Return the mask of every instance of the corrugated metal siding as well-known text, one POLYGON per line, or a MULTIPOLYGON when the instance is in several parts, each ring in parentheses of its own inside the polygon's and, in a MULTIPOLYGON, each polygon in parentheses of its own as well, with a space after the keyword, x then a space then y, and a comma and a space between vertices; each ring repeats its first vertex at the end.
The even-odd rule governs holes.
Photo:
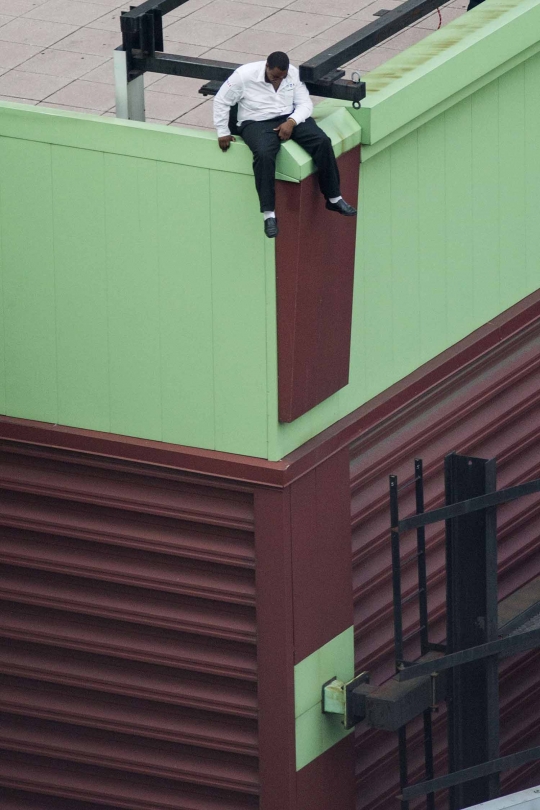
POLYGON ((4 641, 0 658, 0 702, 4 715, 0 732, 2 807, 84 810, 88 807, 188 810, 240 810, 258 807, 258 783, 253 502, 248 488, 198 483, 196 478, 123 463, 102 462, 64 452, 28 450, 0 446, 0 557, 3 563, 2 604, 4 641))
MULTIPOLYGON (((499 488, 540 477, 540 327, 534 326, 452 377, 361 437, 351 448, 353 555, 357 670, 369 669, 376 685, 393 674, 393 636, 388 494, 388 474, 398 474, 401 490, 400 515, 414 512, 413 458, 423 458, 426 483, 426 510, 444 503, 443 457, 450 451, 497 459, 499 488)), ((540 573, 540 500, 533 495, 498 508, 499 598, 504 597, 540 573)), ((501 734, 503 754, 540 744, 540 685, 538 652, 501 662, 501 734)), ((357 763, 358 809, 379 810, 393 806, 398 789, 397 736, 360 727, 357 731, 357 763)), ((431 641, 441 641, 445 634, 444 526, 438 524, 427 531, 430 625, 431 641)), ((421 724, 410 724, 410 781, 423 778, 423 734, 421 724)), ((504 793, 539 781, 540 767, 538 763, 506 774, 502 781, 504 793)), ((404 634, 414 633, 406 649, 406 658, 418 657, 418 606, 414 599, 404 607, 404 634)), ((444 705, 435 717, 437 774, 446 772, 444 705)), ((416 562, 412 561, 403 566, 403 598, 416 589, 416 562)), ((414 552, 414 532, 403 539, 402 559, 414 552)))

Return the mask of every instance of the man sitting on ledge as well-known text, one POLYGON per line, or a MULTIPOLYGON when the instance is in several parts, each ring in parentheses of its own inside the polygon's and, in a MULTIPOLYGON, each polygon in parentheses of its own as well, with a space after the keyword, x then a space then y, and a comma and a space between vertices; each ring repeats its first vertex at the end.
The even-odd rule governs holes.
POLYGON ((242 65, 225 81, 214 99, 214 124, 217 130, 219 146, 225 153, 234 139, 229 128, 229 113, 232 106, 238 103, 238 132, 254 154, 253 164, 256 186, 264 219, 265 235, 273 239, 278 232, 275 210, 275 161, 282 141, 292 138, 310 154, 317 166, 320 190, 326 199, 326 208, 346 216, 354 216, 357 210, 342 199, 339 172, 330 139, 311 117, 313 107, 306 85, 300 81, 298 69, 290 64, 288 56, 282 52, 273 52, 266 60, 242 65))

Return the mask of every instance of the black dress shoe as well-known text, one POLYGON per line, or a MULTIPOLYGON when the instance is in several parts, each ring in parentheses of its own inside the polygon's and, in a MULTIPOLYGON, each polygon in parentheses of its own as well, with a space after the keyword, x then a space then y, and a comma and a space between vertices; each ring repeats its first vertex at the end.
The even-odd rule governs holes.
POLYGON ((342 198, 335 203, 331 203, 328 199, 326 202, 326 207, 328 210, 335 211, 345 216, 354 216, 357 214, 357 210, 349 204, 342 198))
POLYGON ((264 231, 266 236, 270 238, 274 238, 277 236, 278 232, 277 220, 273 217, 268 217, 264 222, 264 231))

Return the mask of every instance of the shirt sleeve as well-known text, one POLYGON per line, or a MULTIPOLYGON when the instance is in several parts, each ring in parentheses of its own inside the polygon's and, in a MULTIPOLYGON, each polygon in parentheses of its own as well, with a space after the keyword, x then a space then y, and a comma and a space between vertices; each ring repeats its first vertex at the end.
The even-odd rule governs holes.
POLYGON ((220 89, 214 98, 213 107, 213 119, 218 137, 226 136, 231 134, 228 124, 229 118, 230 108, 239 101, 243 94, 243 81, 237 70, 222 84, 220 89))
POLYGON ((309 118, 313 110, 313 104, 310 98, 309 93, 305 84, 299 81, 294 91, 293 100, 294 108, 291 117, 299 124, 309 118))

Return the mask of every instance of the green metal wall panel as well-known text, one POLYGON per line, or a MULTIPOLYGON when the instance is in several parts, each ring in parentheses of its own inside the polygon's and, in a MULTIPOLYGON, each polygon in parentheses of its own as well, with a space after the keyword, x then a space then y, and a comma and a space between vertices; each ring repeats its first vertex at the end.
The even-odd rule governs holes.
POLYGON ((472 195, 470 207, 473 225, 472 232, 472 247, 474 274, 472 292, 477 318, 487 322, 493 312, 498 309, 500 293, 500 273, 501 269, 499 229, 499 170, 501 155, 501 141, 506 151, 506 136, 502 140, 499 128, 500 107, 498 82, 494 82, 477 92, 471 97, 472 165, 472 195), (488 148, 486 148, 486 136, 489 132, 488 148), (489 273, 488 277, 481 269, 487 269, 489 273))
MULTIPOLYGON (((279 425, 277 449, 272 457, 279 459, 330 424, 333 411, 341 418, 540 287, 540 248, 537 223, 539 207, 540 159, 540 124, 536 90, 540 76, 540 54, 535 54, 461 98, 435 116, 419 120, 380 148, 365 147, 361 169, 350 385, 290 425, 279 425)), ((430 51, 429 38, 415 46, 430 51)), ((407 60, 407 51, 391 61, 407 60)), ((382 69, 391 74, 391 62, 382 69)))
MULTIPOLYGON (((540 131, 540 105, 536 103, 526 103, 525 108, 525 159, 526 163, 525 184, 525 199, 527 212, 540 211, 540 139, 538 135, 540 131)), ((526 282, 527 288, 538 286, 538 258, 540 254, 540 228, 530 226, 527 230, 526 251, 526 264, 528 276, 526 282)), ((536 98, 540 84, 540 59, 536 58, 528 60, 524 66, 525 74, 525 93, 527 99, 536 98)))
POLYGON ((162 438, 162 402, 163 394, 161 368, 161 325, 164 321, 160 307, 158 180, 158 164, 151 161, 107 154, 104 157, 105 181, 106 260, 108 281, 107 292, 107 311, 109 342, 108 375, 110 390, 110 431, 152 438, 162 438))
POLYGON ((46 144, 2 138, 0 142, 0 174, 1 258, 3 301, 3 340, 5 355, 3 387, 5 392, 5 412, 25 418, 57 422, 58 402, 56 363, 56 321, 54 287, 54 259, 53 240, 51 147, 46 144))
MULTIPOLYGON (((110 402, 108 354, 107 278, 105 231, 105 179, 103 154, 58 146, 52 146, 52 188, 54 259, 54 291, 56 306, 56 371, 58 395, 57 423, 71 425, 82 424, 91 429, 110 430, 110 402)), ((24 273, 25 264, 21 264, 19 271, 24 273)))
MULTIPOLYGON (((225 156, 218 149, 213 134, 0 103, 0 259, 4 340, 0 357, 0 411, 9 415, 278 460, 537 288, 540 265, 540 108, 536 101, 540 77, 540 45, 534 39, 540 17, 540 0, 491 0, 373 71, 367 78, 368 96, 360 112, 335 101, 322 102, 316 115, 331 136, 337 153, 358 143, 362 123, 362 150, 350 384, 291 424, 278 424, 274 244, 264 238, 253 183, 250 152, 239 140, 225 156)), ((294 143, 283 146, 277 176, 297 183, 314 170, 312 164, 294 143)))
POLYGON ((242 441, 252 448, 251 455, 264 456, 267 450, 266 419, 267 400, 266 355, 266 308, 265 241, 252 178, 216 172, 211 177, 211 197, 214 348, 216 443, 223 451, 236 452, 241 428, 242 441))
POLYGON ((167 441, 202 447, 214 447, 214 402, 212 304, 212 285, 210 199, 210 173, 203 169, 162 163, 157 166, 158 184, 158 253, 159 257, 161 386, 162 394, 162 438, 167 441), (177 436, 186 436, 185 440, 179 441, 177 436))

